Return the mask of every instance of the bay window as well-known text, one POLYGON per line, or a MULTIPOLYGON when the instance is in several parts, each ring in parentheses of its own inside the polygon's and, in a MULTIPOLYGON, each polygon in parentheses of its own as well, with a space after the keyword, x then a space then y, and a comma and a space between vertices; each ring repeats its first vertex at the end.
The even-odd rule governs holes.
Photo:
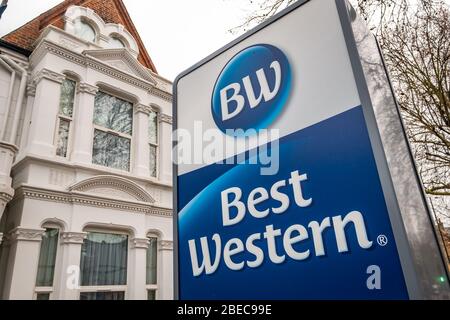
POLYGON ((131 103, 103 92, 98 92, 95 99, 94 112, 94 127, 93 150, 93 163, 107 167, 126 171, 130 171, 130 165, 132 130, 133 119, 132 111, 133 107, 131 103))
POLYGON ((69 140, 73 118, 74 104, 75 98, 76 82, 70 79, 66 79, 61 83, 60 102, 58 120, 58 129, 57 144, 56 155, 60 157, 67 157, 69 144, 69 140))
POLYGON ((80 266, 81 272, 81 287, 80 300, 123 300, 125 296, 127 281, 128 238, 128 236, 123 234, 115 234, 95 232, 89 232, 82 245, 80 266))
POLYGON ((150 173, 151 177, 157 177, 158 155, 158 113, 155 111, 151 111, 149 115, 149 122, 148 135, 150 155, 150 161, 149 165, 150 173))

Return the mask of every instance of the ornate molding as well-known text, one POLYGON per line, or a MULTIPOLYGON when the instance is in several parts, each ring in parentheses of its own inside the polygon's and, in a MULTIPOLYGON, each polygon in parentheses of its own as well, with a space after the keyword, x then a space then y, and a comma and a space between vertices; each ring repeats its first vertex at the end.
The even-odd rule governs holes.
POLYGON ((108 208, 110 209, 156 216, 168 217, 172 217, 172 210, 167 208, 158 207, 147 203, 138 202, 105 198, 89 194, 84 194, 69 192, 54 191, 33 187, 23 186, 16 191, 17 195, 16 199, 24 198, 27 199, 33 199, 51 202, 72 204, 102 208, 108 208))
POLYGON ((26 92, 27 96, 31 97, 35 97, 36 93, 36 85, 33 81, 27 85, 27 90, 26 92))
POLYGON ((166 250, 173 250, 173 241, 167 240, 163 240, 159 241, 159 250, 163 251, 166 250))
POLYGON ((133 238, 131 242, 131 248, 139 248, 146 249, 149 247, 149 243, 150 243, 149 239, 145 238, 133 238))
POLYGON ((135 106, 135 113, 139 113, 139 112, 143 113, 147 115, 149 115, 152 110, 151 107, 141 104, 139 104, 135 106))
POLYGON ((87 93, 92 95, 96 95, 99 90, 99 88, 95 86, 91 85, 87 83, 81 82, 83 83, 79 83, 77 92, 80 93, 87 93))
POLYGON ((160 122, 164 122, 169 124, 171 125, 173 124, 173 120, 172 116, 171 116, 164 114, 160 113, 162 114, 159 114, 159 120, 160 122))
POLYGON ((70 50, 48 40, 44 39, 38 47, 34 51, 30 59, 32 62, 39 61, 48 51, 52 54, 57 55, 66 60, 84 67, 89 67, 106 75, 128 83, 136 87, 146 90, 151 94, 171 103, 172 101, 172 96, 171 92, 165 91, 159 88, 155 87, 155 85, 147 80, 141 78, 115 68, 110 66, 106 63, 88 55, 78 53, 70 50))
POLYGON ((10 202, 13 198, 14 194, 14 191, 12 194, 4 192, 0 192, 0 204, 2 204, 4 203, 5 205, 10 202))
POLYGON ((45 68, 41 70, 34 76, 32 82, 34 85, 38 85, 41 80, 45 79, 56 82, 60 84, 63 82, 66 77, 62 74, 52 71, 48 69, 45 68))
POLYGON ((13 154, 13 155, 18 152, 19 148, 16 145, 0 141, 0 148, 4 150, 7 150, 13 154))
POLYGON ((30 241, 39 242, 42 240, 42 236, 45 232, 45 230, 43 229, 31 229, 17 227, 17 228, 13 229, 8 235, 8 240, 9 242, 20 241, 30 241))
POLYGON ((162 90, 155 87, 151 87, 153 88, 150 88, 149 93, 162 99, 163 100, 164 100, 171 103, 173 100, 172 94, 168 93, 167 92, 162 90))
POLYGON ((69 191, 88 192, 96 189, 97 188, 103 188, 107 187, 118 190, 124 192, 134 198, 135 200, 143 202, 154 203, 155 201, 145 190, 138 185, 127 179, 120 177, 114 176, 104 175, 102 176, 96 176, 82 181, 77 183, 69 188, 69 191))
POLYGON ((64 244, 83 244, 83 242, 86 238, 87 237, 87 233, 83 232, 65 232, 61 234, 61 243, 64 244))
MULTIPOLYGON (((153 85, 156 86, 158 83, 154 78, 149 70, 142 66, 134 56, 125 48, 120 48, 116 49, 94 50, 84 51, 85 54, 99 60, 103 63, 111 64, 109 60, 118 60, 123 62, 130 71, 142 78, 148 81, 153 85)), ((113 64, 112 66, 116 68, 113 64)))

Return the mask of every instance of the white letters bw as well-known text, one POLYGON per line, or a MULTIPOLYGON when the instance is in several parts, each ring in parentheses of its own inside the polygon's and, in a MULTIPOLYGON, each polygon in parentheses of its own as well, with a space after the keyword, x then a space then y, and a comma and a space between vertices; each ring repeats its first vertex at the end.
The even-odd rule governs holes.
MULTIPOLYGON (((242 80, 249 104, 252 109, 258 106, 264 97, 265 102, 272 100, 277 94, 280 88, 281 82, 281 67, 279 61, 274 61, 270 64, 270 68, 274 70, 275 74, 275 84, 273 90, 270 90, 268 82, 263 68, 256 71, 258 81, 260 88, 260 93, 258 97, 255 96, 255 93, 249 76, 244 77, 242 80)), ((233 83, 220 90, 222 121, 228 120, 238 115, 244 107, 245 103, 244 97, 240 94, 241 86, 239 83, 233 83), (229 103, 234 100, 237 104, 236 109, 232 112, 229 111, 229 103), (232 91, 231 97, 227 99, 228 91, 232 91)))

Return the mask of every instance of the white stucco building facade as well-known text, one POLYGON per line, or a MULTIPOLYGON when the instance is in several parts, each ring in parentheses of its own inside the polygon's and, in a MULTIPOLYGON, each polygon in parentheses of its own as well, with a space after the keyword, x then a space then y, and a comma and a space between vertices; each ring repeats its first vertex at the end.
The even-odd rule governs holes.
POLYGON ((138 59, 140 49, 136 38, 120 24, 107 23, 93 10, 81 6, 68 5, 63 12, 64 28, 49 25, 42 29, 29 55, 4 42, 0 44, 0 229, 1 238, 0 261, 0 298, 6 299, 173 299, 172 188, 171 135, 172 130, 171 83, 140 63, 138 59))

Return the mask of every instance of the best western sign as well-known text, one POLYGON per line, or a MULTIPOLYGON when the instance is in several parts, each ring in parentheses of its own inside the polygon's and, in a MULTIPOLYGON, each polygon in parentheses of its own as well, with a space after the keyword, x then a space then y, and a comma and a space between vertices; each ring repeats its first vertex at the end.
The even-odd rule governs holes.
POLYGON ((174 197, 176 244, 176 296, 182 299, 384 299, 441 298, 448 294, 448 283, 433 280, 446 275, 403 132, 389 85, 374 39, 365 32, 352 10, 343 0, 302 1, 203 61, 178 77, 175 84, 175 110, 178 141, 175 157, 174 197), (424 222, 421 234, 412 229, 408 215, 414 215, 415 222, 424 222), (365 60, 378 67, 372 76, 364 68, 365 60), (381 114, 389 118, 390 138, 386 133, 387 124, 380 120, 381 114), (403 194, 405 177, 414 177, 408 184, 408 194, 403 194), (416 195, 414 207, 404 200, 416 195))

